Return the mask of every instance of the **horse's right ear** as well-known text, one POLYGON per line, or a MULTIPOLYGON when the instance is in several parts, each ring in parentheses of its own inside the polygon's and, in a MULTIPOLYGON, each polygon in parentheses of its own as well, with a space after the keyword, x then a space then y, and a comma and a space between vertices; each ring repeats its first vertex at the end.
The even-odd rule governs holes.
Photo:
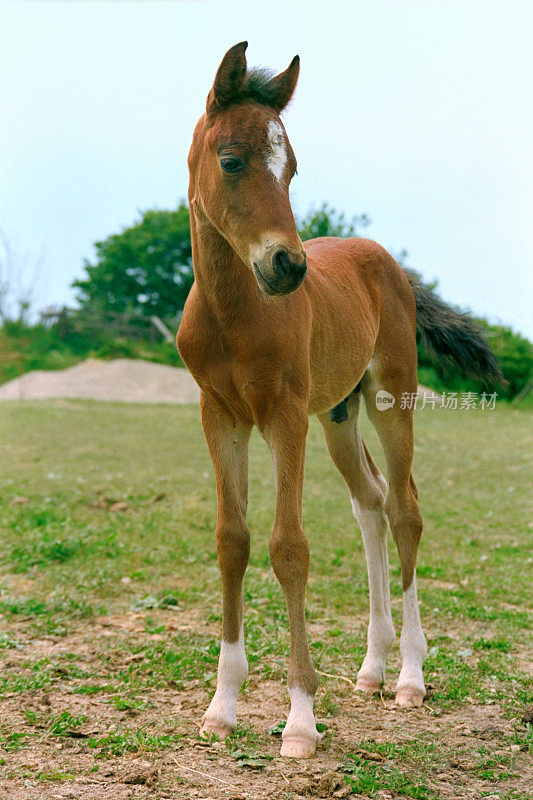
POLYGON ((230 104, 240 89, 246 73, 247 65, 245 53, 248 43, 245 41, 235 45, 229 49, 222 60, 217 72, 213 86, 209 93, 207 100, 207 112, 214 112, 230 104))

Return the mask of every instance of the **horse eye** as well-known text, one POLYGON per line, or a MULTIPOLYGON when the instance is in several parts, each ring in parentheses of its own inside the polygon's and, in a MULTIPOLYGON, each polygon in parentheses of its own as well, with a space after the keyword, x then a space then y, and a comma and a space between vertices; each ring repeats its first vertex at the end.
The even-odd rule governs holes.
POLYGON ((220 161, 223 171, 229 174, 233 174, 238 172, 244 168, 244 162, 240 158, 233 156, 223 157, 220 161))

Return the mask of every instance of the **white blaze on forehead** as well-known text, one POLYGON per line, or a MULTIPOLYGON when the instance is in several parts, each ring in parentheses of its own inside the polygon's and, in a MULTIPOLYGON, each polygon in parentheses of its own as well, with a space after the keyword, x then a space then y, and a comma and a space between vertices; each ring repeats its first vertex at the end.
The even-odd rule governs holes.
POLYGON ((269 148, 266 157, 267 166, 279 183, 282 179, 287 161, 287 155, 285 135, 279 122, 272 120, 268 124, 268 142, 269 148))

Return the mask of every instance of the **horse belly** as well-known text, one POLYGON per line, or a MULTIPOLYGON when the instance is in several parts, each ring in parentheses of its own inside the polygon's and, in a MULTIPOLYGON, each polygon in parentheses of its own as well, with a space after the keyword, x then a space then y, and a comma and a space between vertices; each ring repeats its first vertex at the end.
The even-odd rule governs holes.
POLYGON ((378 327, 370 316, 354 314, 352 307, 347 312, 337 308, 334 313, 322 316, 313 327, 310 354, 311 387, 309 403, 309 414, 318 414, 326 412, 344 400, 354 389, 360 381, 371 360, 374 350, 378 327))

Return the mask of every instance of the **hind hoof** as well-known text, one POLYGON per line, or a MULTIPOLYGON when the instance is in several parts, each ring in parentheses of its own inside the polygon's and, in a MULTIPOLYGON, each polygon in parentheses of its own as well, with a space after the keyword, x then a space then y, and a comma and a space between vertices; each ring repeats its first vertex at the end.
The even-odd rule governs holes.
POLYGON ((310 758, 315 755, 316 747, 316 740, 302 736, 289 736, 283 739, 280 754, 282 757, 303 759, 304 758, 310 758))
POLYGON ((372 694, 379 693, 382 688, 382 683, 371 679, 371 678, 362 677, 357 679, 356 683, 355 690, 367 694, 372 694))
POLYGON ((220 720, 213 720, 203 719, 199 732, 201 737, 206 739, 215 734, 219 739, 224 739, 231 735, 233 727, 220 720))
POLYGON ((407 686, 403 687, 398 687, 395 699, 395 704, 406 709, 421 707, 425 696, 425 690, 423 691, 414 687, 407 686))

